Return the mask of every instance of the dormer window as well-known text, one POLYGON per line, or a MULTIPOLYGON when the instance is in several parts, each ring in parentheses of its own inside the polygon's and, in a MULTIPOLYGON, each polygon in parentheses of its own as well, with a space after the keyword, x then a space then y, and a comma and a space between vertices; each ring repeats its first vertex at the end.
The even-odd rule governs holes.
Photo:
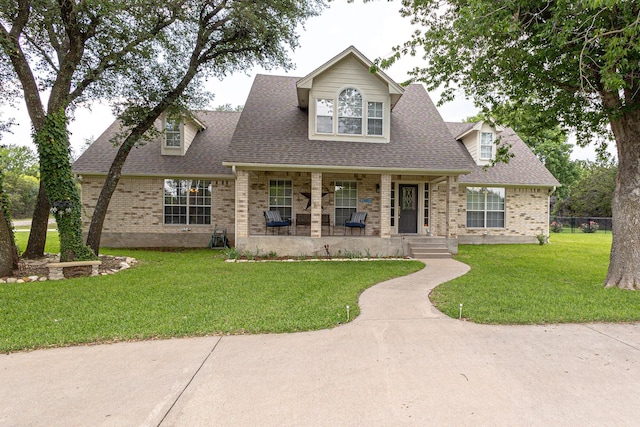
POLYGON ((333 116, 334 112, 333 101, 332 99, 316 99, 316 132, 318 133, 333 134, 333 116))
POLYGON ((165 147, 181 147, 182 132, 181 129, 181 120, 177 118, 167 118, 165 124, 165 147))
POLYGON ((362 135, 362 123, 363 115, 362 96, 359 91, 353 88, 347 88, 341 92, 338 98, 338 134, 358 135, 362 135))
POLYGON ((480 160, 492 160, 493 158, 494 136, 493 132, 481 132, 480 137, 480 160))
POLYGON ((379 136, 383 135, 383 102, 367 102, 367 134, 379 136))

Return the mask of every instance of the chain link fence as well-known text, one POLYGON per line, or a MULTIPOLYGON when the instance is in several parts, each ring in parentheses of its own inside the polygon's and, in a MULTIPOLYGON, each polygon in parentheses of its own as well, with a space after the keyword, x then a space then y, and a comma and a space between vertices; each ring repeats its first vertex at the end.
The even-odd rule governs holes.
POLYGON ((550 216, 549 222, 550 226, 550 232, 565 232, 569 231, 573 233, 578 232, 585 232, 590 233, 598 231, 603 231, 606 233, 610 233, 612 228, 612 218, 608 217, 572 217, 550 216))

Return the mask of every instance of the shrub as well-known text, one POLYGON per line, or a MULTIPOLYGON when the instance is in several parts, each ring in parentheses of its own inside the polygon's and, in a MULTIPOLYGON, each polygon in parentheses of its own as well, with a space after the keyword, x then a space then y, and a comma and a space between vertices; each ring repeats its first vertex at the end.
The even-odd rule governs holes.
POLYGON ((555 221, 552 221, 550 225, 550 227, 551 231, 555 233, 559 233, 563 231, 563 224, 559 222, 555 221))
POLYGON ((593 221, 589 221, 588 223, 584 223, 580 225, 580 229, 585 233, 594 233, 599 229, 599 225, 597 222, 593 221))

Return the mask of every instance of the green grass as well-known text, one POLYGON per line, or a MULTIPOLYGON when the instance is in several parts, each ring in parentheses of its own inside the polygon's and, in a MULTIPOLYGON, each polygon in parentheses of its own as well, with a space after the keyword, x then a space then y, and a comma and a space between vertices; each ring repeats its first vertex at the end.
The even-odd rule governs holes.
POLYGON ((471 271, 464 276, 437 287, 431 294, 431 300, 441 311, 454 318, 459 317, 459 305, 463 303, 463 317, 474 322, 502 324, 529 324, 583 322, 627 322, 640 320, 640 293, 615 289, 604 289, 603 284, 607 271, 612 235, 603 233, 551 233, 551 245, 487 245, 483 246, 461 245, 456 259, 471 266, 471 271))
MULTIPOLYGON (((420 262, 392 261, 342 263, 316 262, 286 263, 225 263, 217 250, 179 250, 167 252, 117 249, 103 251, 107 253, 132 256, 139 260, 138 267, 109 276, 18 284, 0 285, 0 351, 5 352, 53 346, 62 346, 83 343, 137 340, 161 337, 197 336, 214 334, 275 333, 331 328, 346 321, 346 305, 351 306, 351 319, 359 314, 358 297, 363 290, 379 282, 419 270, 422 266, 420 262)), ((26 233, 17 233, 18 240, 26 242, 26 233)), ((56 238, 50 244, 55 248, 56 238)))

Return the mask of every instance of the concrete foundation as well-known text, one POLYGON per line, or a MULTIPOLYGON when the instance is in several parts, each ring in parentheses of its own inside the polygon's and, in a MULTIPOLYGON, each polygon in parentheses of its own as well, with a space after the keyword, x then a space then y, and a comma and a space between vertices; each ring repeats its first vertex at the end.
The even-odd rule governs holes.
MULTIPOLYGON (((103 233, 101 240, 101 247, 122 248, 152 248, 171 247, 194 248, 205 248, 209 243, 211 236, 211 232, 193 232, 167 233, 103 233)), ((232 245, 233 245, 234 238, 233 234, 226 234, 232 245)), ((84 237, 86 240, 86 233, 84 237)))
MULTIPOLYGON (((249 251, 253 253, 264 254, 274 252, 279 256, 326 256, 328 250, 331 256, 339 256, 351 253, 360 256, 383 257, 406 256, 410 254, 408 243, 417 239, 428 240, 428 237, 412 236, 393 236, 389 238, 381 238, 377 236, 358 236, 354 235, 340 236, 325 236, 318 238, 313 238, 306 236, 269 235, 252 235, 245 238, 237 238, 236 247, 240 252, 249 251)), ((448 248, 452 254, 457 253, 457 243, 455 239, 446 239, 448 248)))

